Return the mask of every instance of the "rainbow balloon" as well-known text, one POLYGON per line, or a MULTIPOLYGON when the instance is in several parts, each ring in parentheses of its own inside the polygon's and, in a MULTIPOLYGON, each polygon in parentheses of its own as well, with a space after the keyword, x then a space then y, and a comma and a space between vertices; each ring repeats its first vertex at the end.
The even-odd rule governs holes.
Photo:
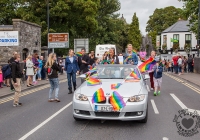
POLYGON ((147 71, 151 71, 153 67, 156 63, 157 62, 153 59, 155 58, 150 57, 149 59, 144 62, 138 67, 141 73, 142 72, 143 73, 147 71))
POLYGON ((104 101, 105 101, 106 98, 105 97, 104 92, 102 88, 98 89, 93 95, 92 99, 92 103, 98 103, 104 101))
POLYGON ((114 90, 118 89, 122 84, 120 83, 116 83, 118 84, 111 84, 111 89, 114 90))
POLYGON ((112 106, 113 106, 113 110, 116 111, 118 111, 122 108, 126 106, 126 105, 122 97, 123 96, 120 96, 118 92, 114 91, 113 92, 113 93, 110 97, 109 99, 112 106))
POLYGON ((100 85, 101 83, 102 82, 98 79, 91 77, 90 77, 86 79, 87 81, 87 85, 90 86, 100 85))
POLYGON ((82 54, 81 52, 77 52, 76 54, 79 58, 80 56, 81 58, 82 54))

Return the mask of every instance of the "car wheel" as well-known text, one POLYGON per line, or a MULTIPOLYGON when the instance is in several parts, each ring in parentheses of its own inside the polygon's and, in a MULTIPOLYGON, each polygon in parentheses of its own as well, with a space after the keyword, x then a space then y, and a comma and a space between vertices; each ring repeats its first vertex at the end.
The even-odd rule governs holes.
POLYGON ((82 119, 78 118, 77 118, 73 116, 74 120, 77 121, 82 121, 82 119))
POLYGON ((147 106, 146 114, 145 118, 139 121, 141 123, 147 123, 148 117, 148 104, 147 106))

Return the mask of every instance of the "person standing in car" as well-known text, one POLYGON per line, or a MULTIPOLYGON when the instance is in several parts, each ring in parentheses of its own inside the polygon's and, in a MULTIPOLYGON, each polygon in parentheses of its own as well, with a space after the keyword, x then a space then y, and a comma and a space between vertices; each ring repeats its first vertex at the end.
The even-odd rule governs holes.
POLYGON ((90 58, 89 65, 90 66, 92 66, 95 62, 95 55, 94 51, 91 51, 89 58, 90 58))
POLYGON ((21 71, 19 62, 20 60, 20 56, 19 54, 15 54, 14 57, 15 61, 13 62, 12 63, 12 69, 11 67, 12 71, 12 83, 14 87, 15 91, 14 96, 13 106, 15 107, 22 106, 22 103, 19 102, 19 99, 21 91, 21 79, 23 75, 22 71, 21 71))
POLYGON ((77 57, 74 56, 74 52, 71 48, 69 51, 69 55, 66 59, 65 64, 65 69, 67 74, 68 84, 69 94, 72 94, 72 85, 73 82, 73 85, 74 91, 76 90, 76 73, 79 73, 79 69, 78 64, 77 57), (71 80, 72 78, 72 84, 71 80))
POLYGON ((119 59, 117 55, 115 53, 115 48, 110 48, 109 51, 109 53, 105 59, 105 60, 109 60, 111 63, 112 64, 119 64, 119 59))
POLYGON ((133 48, 132 44, 128 44, 127 48, 127 52, 125 56, 124 57, 124 64, 128 64, 137 65, 138 63, 138 58, 136 54, 134 53, 133 52, 133 48), (130 57, 130 59, 127 58, 130 57))

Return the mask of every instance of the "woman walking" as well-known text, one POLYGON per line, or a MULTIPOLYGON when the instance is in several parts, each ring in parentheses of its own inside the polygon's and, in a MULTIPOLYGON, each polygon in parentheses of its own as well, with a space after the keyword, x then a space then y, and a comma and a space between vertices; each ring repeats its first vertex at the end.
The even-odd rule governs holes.
POLYGON ((71 48, 69 51, 69 55, 66 59, 65 64, 65 69, 67 74, 68 84, 69 94, 72 94, 72 85, 73 82, 73 84, 74 92, 76 89, 76 73, 79 73, 79 69, 77 57, 74 56, 74 52, 71 48), (71 80, 72 78, 72 84, 71 80))
POLYGON ((19 54, 15 54, 14 57, 15 60, 16 61, 12 62, 12 83, 14 87, 15 91, 13 105, 14 107, 18 107, 22 106, 22 103, 19 102, 19 98, 21 91, 21 84, 20 82, 23 75, 22 71, 21 71, 19 62, 20 60, 20 56, 19 54))
POLYGON ((32 61, 32 55, 29 55, 26 60, 26 68, 27 82, 27 87, 33 86, 32 82, 33 82, 34 69, 34 65, 32 61))
POLYGON ((38 81, 41 81, 41 71, 43 66, 43 62, 42 61, 39 57, 39 55, 37 59, 39 63, 38 67, 37 74, 38 81))
POLYGON ((49 54, 48 60, 46 64, 48 78, 50 83, 49 98, 48 102, 49 101, 50 102, 57 101, 55 102, 60 102, 59 98, 58 100, 59 86, 59 82, 58 77, 59 67, 57 63, 56 62, 56 54, 54 53, 50 53, 52 54, 49 54), (52 98, 52 96, 54 89, 55 91, 55 99, 52 98))
MULTIPOLYGON (((154 85, 153 76, 154 72, 152 71, 150 72, 149 73, 150 78, 151 90, 154 90, 154 85)), ((154 59, 155 59, 155 55, 156 55, 155 51, 153 51, 152 50, 151 55, 150 57, 154 59)))

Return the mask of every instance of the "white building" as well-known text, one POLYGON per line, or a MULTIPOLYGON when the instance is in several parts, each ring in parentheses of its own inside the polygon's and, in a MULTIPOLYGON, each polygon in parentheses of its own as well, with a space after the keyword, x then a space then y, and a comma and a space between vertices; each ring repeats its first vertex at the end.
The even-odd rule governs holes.
POLYGON ((190 54, 194 54, 196 53, 196 49, 197 41, 194 33, 190 32, 189 29, 189 21, 181 20, 180 20, 162 32, 161 37, 161 48, 163 51, 162 47, 164 43, 165 44, 167 45, 167 51, 170 55, 171 53, 171 49, 173 46, 173 42, 171 42, 171 38, 172 39, 178 40, 179 46, 180 48, 179 53, 183 55, 186 55, 186 51, 185 53, 184 48, 185 44, 189 44, 191 45, 191 49, 190 54))

